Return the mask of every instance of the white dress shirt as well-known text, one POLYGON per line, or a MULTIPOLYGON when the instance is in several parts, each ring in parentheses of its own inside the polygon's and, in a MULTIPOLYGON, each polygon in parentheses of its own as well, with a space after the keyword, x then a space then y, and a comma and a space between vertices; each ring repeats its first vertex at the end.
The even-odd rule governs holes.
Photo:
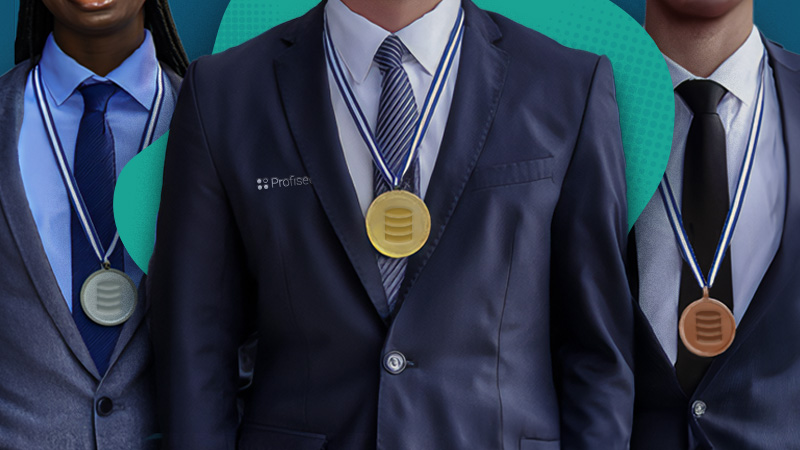
MULTIPOLYGON (((340 0, 330 0, 325 6, 326 19, 337 54, 346 68, 345 76, 374 133, 376 126, 380 99, 382 75, 373 58, 382 43, 391 33, 352 11, 340 0)), ((460 0, 442 0, 435 8, 411 24, 393 34, 399 37, 410 52, 403 59, 403 65, 413 89, 418 111, 422 110, 423 104, 460 9, 460 0)), ((374 198, 373 179, 374 164, 372 156, 357 128, 337 85, 332 72, 328 68, 328 77, 334 113, 345 158, 358 198, 359 203, 364 214, 374 198)), ((419 147, 420 195, 424 199, 439 151, 450 109, 460 60, 460 43, 452 67, 426 134, 419 147)))
MULTIPOLYGON (((707 78, 719 83, 728 90, 717 109, 726 132, 726 147, 729 194, 732 199, 737 185, 755 111, 763 61, 767 65, 763 124, 755 155, 753 170, 740 215, 731 242, 733 300, 736 323, 740 323, 761 281, 777 251, 782 233, 786 206, 787 169, 780 111, 774 78, 758 31, 754 26, 751 34, 741 47, 707 78)), ((683 261, 660 194, 656 191, 635 226, 640 284, 639 292, 640 306, 650 322, 666 354, 674 365, 677 358, 678 326, 678 303, 683 261)), ((693 115, 681 97, 675 93, 675 124, 672 148, 666 172, 677 201, 681 200, 683 166, 687 136, 693 115)), ((675 88, 685 80, 700 79, 665 56, 675 88)), ((705 276, 710 267, 701 267, 705 276)), ((697 298, 703 296, 699 286, 697 298)))

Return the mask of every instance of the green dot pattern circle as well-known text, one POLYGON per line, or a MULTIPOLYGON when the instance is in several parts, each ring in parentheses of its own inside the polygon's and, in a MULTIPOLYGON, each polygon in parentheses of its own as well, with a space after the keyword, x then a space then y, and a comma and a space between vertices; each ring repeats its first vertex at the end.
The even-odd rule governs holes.
MULTIPOLYGON (((629 228, 633 225, 655 191, 666 167, 672 142, 674 119, 674 100, 671 79, 665 62, 654 42, 636 21, 609 0, 572 0, 561 2, 549 0, 477 0, 478 7, 496 12, 544 34, 565 46, 608 56, 613 66, 626 162, 626 172, 629 228)), ((160 195, 167 136, 163 136, 130 162, 120 175, 115 193, 115 215, 121 239, 134 260, 145 272, 155 241, 155 225, 160 195)), ((314 0, 231 0, 222 19, 213 51, 217 53, 242 43, 277 25, 302 15, 318 3, 314 0)))

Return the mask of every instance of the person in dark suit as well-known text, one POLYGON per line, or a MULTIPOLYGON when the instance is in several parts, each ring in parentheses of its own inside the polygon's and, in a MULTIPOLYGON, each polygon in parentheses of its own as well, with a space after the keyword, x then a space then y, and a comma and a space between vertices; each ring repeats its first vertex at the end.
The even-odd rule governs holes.
POLYGON ((174 115, 167 151, 156 245, 148 277, 160 415, 167 448, 174 449, 625 449, 628 443, 632 416, 632 300, 623 263, 627 232, 624 163, 612 71, 607 58, 563 47, 536 32, 461 0, 421 1, 329 0, 302 16, 223 53, 198 59, 189 69, 174 115), (245 394, 241 424, 236 411, 238 379, 237 348, 255 329, 259 335, 252 384, 245 394), (419 209, 382 208, 373 202, 401 197, 423 199, 430 214, 429 235, 418 251, 393 253, 388 243, 416 242, 418 230, 427 230, 419 209), (378 211, 378 225, 364 223, 378 211))
POLYGON ((800 243, 791 233, 800 225, 800 191, 796 182, 800 170, 800 58, 765 38, 753 24, 753 0, 700 1, 648 0, 645 27, 666 57, 675 90, 676 116, 673 146, 665 176, 673 195, 673 202, 663 186, 653 197, 634 227, 630 269, 634 293, 639 297, 636 312, 636 397, 632 449, 800 449, 800 413, 793 400, 800 395, 800 310, 797 306, 800 282, 796 274, 800 243), (710 298, 720 301, 717 321, 696 322, 694 331, 688 323, 705 284, 710 298), (694 273, 692 255, 682 258, 675 232, 668 210, 679 212, 700 269, 694 273), (720 333, 723 320, 730 324, 730 333, 720 333), (719 245, 728 253, 716 252, 723 234, 727 242, 719 245))
POLYGON ((151 346, 144 319, 147 307, 143 289, 136 291, 142 274, 116 239, 111 203, 116 175, 142 145, 166 132, 181 79, 188 63, 165 0, 132 1, 24 0, 20 3, 15 67, 0 79, 0 229, 0 449, 151 449, 157 443, 151 346), (90 284, 92 276, 114 276, 128 285, 90 284), (90 237, 79 214, 86 210, 96 233, 90 237), (74 192, 80 192, 84 210, 73 205, 74 192), (107 251, 97 256, 93 243, 107 251), (124 291, 127 304, 116 303, 124 291))

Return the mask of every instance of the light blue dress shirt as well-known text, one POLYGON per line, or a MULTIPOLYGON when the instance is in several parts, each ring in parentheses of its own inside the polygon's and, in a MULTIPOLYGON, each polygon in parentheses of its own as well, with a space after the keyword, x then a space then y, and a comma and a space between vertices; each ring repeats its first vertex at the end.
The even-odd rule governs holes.
MULTIPOLYGON (((717 109, 726 132, 727 172, 731 199, 736 188, 756 106, 762 61, 767 65, 763 124, 749 184, 729 250, 731 255, 734 314, 737 325, 741 322, 763 277, 776 254, 782 234, 786 207, 787 169, 780 108, 774 79, 759 31, 754 27, 742 46, 708 77, 728 89, 717 109)), ((678 326, 678 305, 683 261, 661 197, 656 191, 635 226, 640 281, 639 302, 667 356, 674 365, 677 358, 678 326)), ((686 141, 693 114, 679 95, 675 93, 675 124, 672 148, 666 171, 677 200, 681 199, 683 166, 686 141)), ((674 87, 687 80, 699 78, 665 56, 674 87)), ((708 274, 709 267, 703 267, 704 275, 708 274)), ((698 286, 697 299, 703 295, 698 286)), ((714 297, 713 286, 709 293, 714 297)))
MULTIPOLYGON (((155 96, 158 64, 154 43, 149 31, 145 30, 144 41, 124 62, 105 77, 98 76, 61 51, 51 34, 47 40, 39 63, 46 99, 51 109, 56 128, 71 168, 73 162, 79 125, 83 112, 83 99, 77 88, 83 84, 111 81, 120 88, 109 100, 106 119, 114 140, 116 171, 118 176, 127 162, 137 154, 145 125, 155 96)), ((24 113, 19 142, 19 164, 27 199, 49 262, 68 307, 72 307, 71 205, 40 115, 33 89, 32 75, 28 76, 24 97, 24 113)), ((154 140, 166 132, 175 104, 175 96, 169 80, 165 78, 164 103, 154 140)), ((125 271, 138 286, 142 276, 142 272, 125 251, 125 271)))

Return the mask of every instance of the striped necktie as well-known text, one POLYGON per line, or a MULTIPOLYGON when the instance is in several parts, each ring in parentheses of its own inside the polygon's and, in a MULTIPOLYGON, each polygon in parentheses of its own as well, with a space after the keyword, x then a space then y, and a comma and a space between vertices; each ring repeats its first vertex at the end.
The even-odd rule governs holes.
MULTIPOLYGON (((408 151, 414 129, 418 119, 417 105, 409 78, 402 65, 402 58, 408 51, 399 38, 393 34, 383 41, 374 58, 382 74, 382 80, 376 134, 377 143, 389 167, 394 173, 398 172, 408 151)), ((391 258, 378 254, 378 263, 390 311, 394 310, 398 300, 400 286, 404 278, 407 264, 407 258, 391 258)), ((419 195, 419 171, 418 160, 415 160, 404 178, 400 188, 419 195)), ((374 178, 375 198, 392 188, 375 167, 374 178)))

